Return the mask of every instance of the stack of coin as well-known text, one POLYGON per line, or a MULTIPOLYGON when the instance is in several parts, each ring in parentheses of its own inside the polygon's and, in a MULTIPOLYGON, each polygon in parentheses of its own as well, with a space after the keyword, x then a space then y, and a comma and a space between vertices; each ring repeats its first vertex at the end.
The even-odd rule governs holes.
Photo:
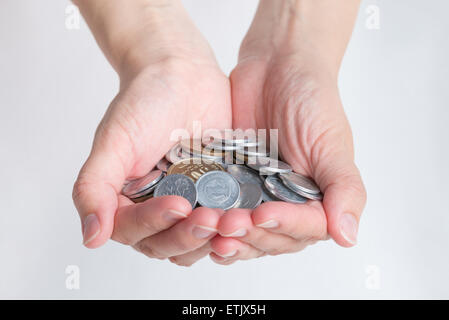
POLYGON ((232 134, 220 139, 189 139, 183 140, 176 144, 157 165, 157 169, 152 171, 144 177, 131 181, 124 186, 122 193, 135 202, 141 202, 153 196, 176 195, 184 197, 191 203, 192 207, 201 206, 212 208, 220 208, 226 210, 232 208, 245 208, 254 209, 263 202, 272 201, 283 201, 293 203, 304 203, 308 200, 322 200, 322 195, 319 188, 313 180, 293 171, 289 164, 277 159, 270 158, 265 146, 265 141, 260 141, 232 134))
POLYGON ((160 181, 164 178, 165 174, 162 170, 157 169, 150 172, 146 175, 138 179, 133 180, 127 183, 122 189, 122 193, 133 201, 136 202, 142 202, 146 200, 151 197, 154 190, 160 181))

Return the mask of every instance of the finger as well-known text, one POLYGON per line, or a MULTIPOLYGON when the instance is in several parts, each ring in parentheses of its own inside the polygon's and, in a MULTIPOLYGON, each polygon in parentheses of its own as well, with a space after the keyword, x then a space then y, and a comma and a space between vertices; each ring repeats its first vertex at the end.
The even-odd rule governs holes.
POLYGON ((194 250, 202 246, 210 240, 217 232, 217 224, 223 212, 218 209, 213 209, 201 207, 194 210, 189 217, 178 223, 169 229, 142 240, 136 244, 137 249, 150 257, 155 257, 161 259, 183 254, 194 250))
POLYGON ((119 158, 113 153, 93 148, 94 149, 81 170, 73 189, 73 199, 82 223, 83 243, 87 248, 95 248, 100 246, 106 242, 111 236, 114 224, 114 216, 118 206, 118 196, 122 184, 125 179, 124 168, 119 158))
POLYGON ((211 251, 210 242, 207 242, 206 244, 199 248, 187 253, 181 255, 170 257, 169 259, 171 262, 181 266, 189 267, 204 257, 208 255, 211 251))
POLYGON ((340 245, 346 247, 350 247, 356 244, 360 217, 366 202, 366 191, 359 172, 352 159, 345 160, 344 156, 340 157, 336 157, 331 166, 324 169, 318 169, 319 175, 317 180, 324 192, 323 204, 327 216, 328 224, 328 232, 335 241, 340 245))
POLYGON ((215 262, 219 264, 227 265, 233 263, 238 260, 247 260, 257 258, 265 255, 266 253, 254 247, 236 239, 230 238, 225 238, 218 235, 210 241, 210 244, 212 251, 210 254, 211 259, 215 262))
POLYGON ((314 242, 320 240, 325 240, 327 237, 327 225, 326 216, 322 204, 317 201, 309 201, 304 204, 296 204, 284 202, 267 202, 261 205, 252 212, 252 220, 254 225, 274 233, 287 235, 299 241, 309 241, 314 242))
POLYGON ((264 229, 254 225, 251 218, 251 210, 247 209, 231 209, 225 213, 218 223, 218 232, 222 237, 231 238, 236 238, 250 245, 271 255, 276 255, 284 253, 297 251, 298 245, 298 241, 286 235, 272 233, 264 229))
MULTIPOLYGON (((238 66, 231 72, 230 77, 231 86, 232 88, 231 93, 233 114, 237 114, 240 116, 232 118, 232 127, 244 129, 253 128, 257 128, 256 119, 254 116, 255 108, 260 102, 258 101, 259 97, 257 94, 247 94, 250 92, 254 92, 254 88, 263 88, 265 79, 264 74, 260 74, 251 69, 252 64, 246 64, 239 62, 238 66)), ((262 73, 265 68, 259 68, 262 73)))
POLYGON ((169 228, 179 221, 186 218, 192 211, 190 203, 185 198, 177 196, 165 196, 150 199, 142 203, 136 204, 131 204, 124 206, 120 206, 115 218, 115 226, 112 235, 112 239, 127 245, 134 245, 143 239, 169 228))

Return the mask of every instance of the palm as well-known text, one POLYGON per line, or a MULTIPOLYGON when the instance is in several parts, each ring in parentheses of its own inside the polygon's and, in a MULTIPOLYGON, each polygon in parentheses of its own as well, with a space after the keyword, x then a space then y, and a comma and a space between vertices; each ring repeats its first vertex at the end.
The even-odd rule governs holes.
POLYGON ((320 84, 317 79, 308 76, 305 72, 294 67, 294 61, 288 61, 276 64, 270 64, 260 61, 248 61, 238 65, 231 75, 233 90, 233 126, 237 128, 278 129, 280 156, 292 166, 294 170, 313 177, 319 182, 335 156, 341 152, 348 152, 347 157, 352 157, 352 139, 351 132, 339 100, 337 88, 320 84))
POLYGON ((230 89, 227 77, 215 65, 195 65, 191 63, 176 61, 162 67, 150 67, 144 70, 125 86, 112 104, 100 126, 99 135, 114 135, 109 141, 114 141, 114 152, 121 161, 126 178, 141 176, 150 170, 164 155, 174 143, 172 134, 175 129, 185 129, 191 133, 194 121, 201 121, 202 129, 213 128, 223 128, 230 127, 231 123, 230 89))
MULTIPOLYGON (((79 175, 73 191, 73 197, 78 210, 86 214, 95 213, 99 218, 101 229, 94 223, 95 228, 83 228, 84 240, 89 239, 88 247, 97 247, 110 238, 120 241, 138 233, 129 229, 128 223, 119 223, 117 217, 122 216, 131 221, 135 221, 141 212, 156 224, 166 226, 160 230, 167 228, 172 224, 161 223, 153 215, 161 215, 164 210, 184 210, 186 215, 192 210, 186 207, 186 201, 179 197, 158 201, 147 201, 144 208, 134 205, 129 199, 119 194, 126 179, 142 176, 149 172, 173 145, 178 137, 172 135, 176 129, 183 129, 191 133, 194 121, 200 121, 202 129, 231 127, 230 87, 228 78, 219 70, 215 60, 183 60, 176 59, 143 68, 138 74, 121 83, 121 90, 110 106, 98 128, 91 153, 79 175)), ((142 238, 149 237, 154 232, 142 232, 142 238)), ((207 213, 211 218, 214 214, 207 213)), ((161 232, 162 238, 166 234, 161 232)))
MULTIPOLYGON (((335 80, 327 74, 317 74, 318 68, 300 68, 301 62, 288 57, 261 59, 253 57, 241 61, 231 74, 233 114, 233 128, 278 129, 278 149, 281 157, 292 166, 294 171, 310 176, 317 182, 325 196, 323 202, 313 201, 298 205, 280 202, 272 202, 264 203, 252 212, 250 222, 246 215, 236 211, 223 218, 219 230, 220 234, 230 234, 239 227, 248 229, 248 233, 242 240, 246 245, 240 244, 240 248, 253 253, 247 254, 246 258, 256 257, 261 253, 277 254, 297 251, 318 240, 322 240, 332 236, 336 242, 344 246, 354 245, 354 239, 344 233, 355 225, 341 218, 361 212, 365 202, 365 191, 353 159, 352 134, 341 104, 335 80), (271 221, 278 223, 276 227, 267 231, 263 225, 271 221), (253 246, 252 250, 248 251, 247 245, 253 246), (271 239, 264 242, 260 239, 271 239)), ((214 249, 218 251, 231 243, 221 240, 215 243, 214 249)), ((238 257, 222 260, 214 256, 216 262, 226 264, 234 262, 238 257)))

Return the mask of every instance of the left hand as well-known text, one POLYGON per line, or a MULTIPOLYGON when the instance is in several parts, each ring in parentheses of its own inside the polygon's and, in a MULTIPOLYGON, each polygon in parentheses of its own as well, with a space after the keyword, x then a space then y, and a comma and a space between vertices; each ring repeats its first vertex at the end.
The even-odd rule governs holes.
POLYGON ((340 100, 337 86, 323 69, 300 66, 317 66, 315 61, 304 61, 302 57, 275 56, 270 60, 262 58, 255 58, 253 54, 250 59, 242 59, 231 75, 233 107, 233 128, 278 129, 280 155, 297 172, 313 178, 320 187, 324 195, 323 201, 308 201, 304 204, 295 204, 277 201, 264 203, 255 209, 230 209, 220 219, 217 226, 219 234, 210 241, 210 257, 217 263, 227 265, 239 260, 246 260, 263 256, 297 252, 318 241, 332 238, 341 246, 350 247, 356 244, 359 220, 366 201, 366 192, 358 170, 354 162, 354 155, 351 131, 340 100))
MULTIPOLYGON (((305 39, 305 35, 293 37, 284 30, 275 36, 275 41, 266 41, 267 21, 263 19, 263 24, 260 29, 256 20, 245 39, 240 50, 239 63, 231 75, 233 118, 233 128, 278 129, 280 157, 291 165, 294 171, 313 178, 319 186, 324 195, 323 201, 308 201, 304 205, 281 202, 267 202, 252 211, 245 209, 230 209, 218 222, 218 235, 211 240, 211 259, 220 264, 230 264, 238 260, 244 260, 262 256, 297 252, 318 241, 332 238, 341 246, 350 247, 356 244, 360 217, 366 201, 366 192, 359 171, 355 165, 352 134, 339 95, 337 83, 340 56, 336 57, 325 50, 318 50, 307 41, 295 43, 296 39, 305 39)), ((319 38, 309 34, 312 39, 319 38)))

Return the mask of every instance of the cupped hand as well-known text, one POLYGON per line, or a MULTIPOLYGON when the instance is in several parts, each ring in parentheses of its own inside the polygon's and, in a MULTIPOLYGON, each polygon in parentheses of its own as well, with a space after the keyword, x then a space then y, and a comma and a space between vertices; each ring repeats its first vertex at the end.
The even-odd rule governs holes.
POLYGON ((276 52, 267 55, 268 49, 241 53, 239 63, 231 75, 233 118, 233 128, 278 129, 278 145, 280 157, 292 166, 294 171, 310 177, 316 181, 324 195, 323 201, 308 201, 304 204, 273 202, 264 203, 254 210, 234 209, 228 211, 220 220, 218 227, 219 235, 212 240, 211 245, 213 252, 211 256, 214 261, 221 264, 229 264, 241 259, 249 259, 262 256, 296 252, 320 240, 325 240, 331 237, 341 246, 348 247, 356 244, 359 221, 366 199, 366 193, 359 171, 354 162, 354 153, 351 130, 345 115, 339 95, 337 84, 337 76, 315 57, 309 57, 278 48, 276 52))
MULTIPOLYGON (((227 128, 231 126, 230 82, 219 68, 209 47, 184 13, 173 26, 167 24, 161 41, 149 40, 152 30, 142 30, 142 37, 135 41, 136 46, 128 52, 125 60, 118 68, 121 81, 120 91, 109 107, 96 132, 92 150, 78 177, 73 190, 73 198, 81 218, 84 245, 90 248, 100 247, 110 238, 133 247, 151 257, 162 258, 175 257, 194 250, 191 256, 196 259, 209 253, 208 241, 216 234, 216 227, 222 212, 214 209, 201 208, 193 210, 187 200, 181 197, 171 196, 150 199, 143 203, 135 204, 120 194, 125 181, 148 173, 174 144, 171 138, 174 129, 184 128, 191 133, 193 121, 201 121, 202 128, 227 128), (176 29, 169 33, 172 27, 176 29)), ((189 259, 183 259, 182 264, 190 264, 189 259)))

